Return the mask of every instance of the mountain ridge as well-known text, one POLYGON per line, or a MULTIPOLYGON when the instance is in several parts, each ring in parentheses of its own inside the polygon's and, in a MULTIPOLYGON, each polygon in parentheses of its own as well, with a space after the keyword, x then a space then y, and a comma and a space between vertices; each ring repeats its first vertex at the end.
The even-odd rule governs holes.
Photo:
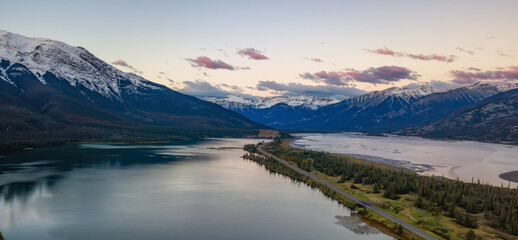
POLYGON ((497 94, 471 106, 462 109, 440 120, 425 126, 411 128, 398 131, 397 134, 421 136, 427 137, 469 140, 503 143, 518 143, 518 89, 512 89, 507 91, 497 94))
MULTIPOLYGON (((160 136, 156 139, 187 138, 206 136, 227 136, 254 135, 258 129, 271 129, 263 125, 252 121, 239 114, 212 103, 180 93, 131 73, 125 73, 99 59, 83 48, 70 46, 58 41, 27 37, 2 31, 0 35, 0 86, 0 100, 1 114, 0 131, 3 136, 0 143, 14 145, 32 140, 27 138, 29 130, 39 139, 43 136, 53 139, 52 133, 58 134, 59 128, 77 132, 91 140, 115 140, 123 138, 142 140, 154 140, 153 136, 160 136), (81 128, 91 129, 91 135, 81 128)), ((59 141, 71 141, 64 132, 59 141)), ((76 137, 77 141, 83 137, 76 137)))
POLYGON ((334 103, 311 108, 283 103, 281 102, 275 105, 256 107, 252 104, 239 103, 234 106, 228 102, 222 101, 217 103, 241 114, 253 120, 278 129, 293 130, 306 130, 315 131, 319 130, 330 131, 376 131, 389 132, 420 125, 425 125, 441 119, 458 110, 479 102, 500 92, 518 87, 516 84, 496 85, 498 86, 482 83, 478 83, 453 89, 443 92, 439 91, 428 85, 421 85, 413 88, 405 87, 393 87, 379 91, 375 91, 334 103))

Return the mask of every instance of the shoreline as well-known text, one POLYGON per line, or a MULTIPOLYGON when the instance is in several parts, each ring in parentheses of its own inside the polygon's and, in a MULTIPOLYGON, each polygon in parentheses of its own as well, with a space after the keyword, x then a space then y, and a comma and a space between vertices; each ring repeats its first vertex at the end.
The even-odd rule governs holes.
MULTIPOLYGON (((357 185, 355 180, 349 177, 344 180, 335 174, 331 175, 326 174, 325 169, 321 164, 326 162, 320 162, 316 169, 307 166, 303 156, 311 156, 309 160, 325 152, 314 151, 291 147, 288 143, 295 139, 286 139, 282 141, 274 141, 273 151, 290 164, 309 172, 317 180, 322 180, 333 186, 354 196, 371 205, 379 206, 391 215, 437 236, 454 239, 463 239, 463 235, 473 227, 467 226, 459 222, 458 218, 452 218, 446 210, 440 210, 437 216, 434 209, 426 206, 416 206, 417 192, 403 193, 397 198, 388 198, 384 195, 385 189, 380 193, 371 182, 364 186, 364 182, 357 185), (314 155, 302 153, 306 151, 313 152, 314 155), (293 159, 294 155, 300 158, 293 159), (319 171, 324 168, 324 172, 319 171)), ((265 166, 268 171, 284 175, 318 189, 327 196, 336 200, 340 203, 363 214, 368 219, 394 230, 398 227, 382 216, 376 214, 370 210, 366 211, 365 205, 352 203, 339 194, 331 188, 325 186, 315 187, 315 183, 308 177, 301 179, 302 174, 286 172, 287 167, 280 162, 262 154, 250 146, 245 146, 245 150, 251 153, 244 156, 265 166)), ((489 222, 480 212, 476 213, 470 212, 469 216, 481 225, 474 229, 476 235, 483 239, 492 239, 496 238, 509 239, 518 239, 516 235, 512 235, 508 230, 500 226, 490 227, 489 222)), ((374 167, 382 170, 396 169, 390 166, 369 162, 340 155, 326 154, 331 158, 344 159, 352 164, 362 164, 366 167, 374 167)), ((483 189, 484 185, 462 182, 439 177, 417 175, 421 179, 426 179, 466 186, 473 186, 483 189)), ((466 205, 456 206, 456 217, 460 214, 468 215, 466 205)), ((486 186, 502 192, 516 193, 513 189, 502 188, 494 186, 486 186)), ((430 195, 423 201, 429 201, 430 195)), ((501 216, 495 214, 495 219, 501 216)), ((404 239, 412 239, 411 236, 404 239)), ((479 193, 476 197, 481 197, 479 193)), ((404 233, 408 233, 405 229, 404 233)))

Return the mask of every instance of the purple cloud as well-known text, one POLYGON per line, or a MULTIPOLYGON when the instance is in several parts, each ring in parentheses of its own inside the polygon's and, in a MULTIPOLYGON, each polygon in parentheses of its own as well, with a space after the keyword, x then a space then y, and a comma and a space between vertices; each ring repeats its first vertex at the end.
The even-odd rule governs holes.
POLYGON ((459 70, 455 70, 450 72, 450 73, 454 78, 453 82, 459 84, 472 84, 481 81, 488 81, 511 80, 518 80, 518 66, 512 66, 508 70, 486 71, 471 71, 471 72, 459 70))
POLYGON ((386 84, 392 82, 397 82, 404 79, 411 80, 416 80, 419 75, 407 68, 395 66, 383 66, 376 68, 372 68, 362 71, 351 69, 347 71, 322 71, 314 73, 315 74, 307 73, 299 74, 300 77, 318 82, 323 82, 330 85, 341 86, 349 85, 351 81, 371 83, 374 84, 386 84))
POLYGON ((419 60, 428 61, 432 60, 450 63, 454 61, 458 57, 454 55, 447 56, 434 54, 429 55, 419 54, 413 54, 402 52, 397 52, 384 47, 385 48, 375 49, 363 49, 366 51, 370 53, 381 55, 386 55, 398 57, 405 57, 419 60))
POLYGON ((204 56, 200 56, 195 59, 185 59, 188 61, 192 62, 194 67, 204 67, 210 69, 222 69, 233 70, 237 69, 235 67, 224 62, 220 60, 212 60, 208 57, 204 56))
POLYGON ((257 50, 253 48, 245 48, 247 49, 242 49, 237 51, 238 54, 242 56, 248 56, 249 59, 260 60, 268 60, 269 58, 262 54, 261 51, 257 50))
POLYGON ((135 72, 141 72, 139 71, 135 68, 127 63, 126 61, 122 60, 117 60, 113 62, 112 61, 112 65, 118 66, 130 69, 134 71, 135 72))

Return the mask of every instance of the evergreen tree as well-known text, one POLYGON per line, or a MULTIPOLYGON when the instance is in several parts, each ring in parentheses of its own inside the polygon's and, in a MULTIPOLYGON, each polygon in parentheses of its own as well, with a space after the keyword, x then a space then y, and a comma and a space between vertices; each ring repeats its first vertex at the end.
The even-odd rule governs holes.
POLYGON ((476 236, 473 230, 471 229, 467 232, 466 236, 466 240, 475 240, 476 236))
POLYGON ((373 193, 376 194, 380 193, 380 187, 378 183, 376 183, 373 188, 373 193))

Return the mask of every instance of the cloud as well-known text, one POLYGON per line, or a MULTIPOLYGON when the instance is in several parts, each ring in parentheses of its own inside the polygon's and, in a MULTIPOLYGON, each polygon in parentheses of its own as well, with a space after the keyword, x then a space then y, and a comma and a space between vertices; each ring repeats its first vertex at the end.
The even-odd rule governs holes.
POLYGON ((454 83, 445 81, 433 80, 431 80, 427 82, 416 82, 403 86, 409 89, 414 89, 421 86, 426 85, 430 86, 436 91, 443 92, 464 86, 459 84, 454 83))
POLYGON ((112 61, 112 65, 123 67, 129 69, 130 69, 135 72, 139 73, 143 73, 127 63, 126 61, 122 60, 117 60, 113 62, 112 61))
POLYGON ((510 50, 512 51, 497 50, 498 55, 506 57, 511 57, 512 59, 514 51, 510 50))
POLYGON ((303 57, 306 59, 313 62, 320 63, 324 61, 319 58, 311 58, 303 57))
POLYGON ((290 83, 286 84, 282 83, 278 83, 273 81, 261 81, 257 84, 256 89, 260 91, 272 91, 279 92, 283 95, 288 96, 297 96, 304 95, 308 96, 325 97, 331 97, 339 99, 344 99, 364 94, 365 91, 356 88, 348 87, 341 87, 326 85, 307 85, 296 83, 290 83))
POLYGON ((237 69, 233 66, 228 64, 220 60, 212 60, 208 57, 204 56, 200 56, 195 59, 185 59, 188 61, 192 62, 192 66, 195 67, 202 67, 210 69, 220 69, 235 70, 237 69))
POLYGON ((260 60, 268 60, 269 58, 262 54, 262 52, 253 48, 247 48, 245 49, 241 49, 237 51, 238 54, 242 56, 248 56, 249 59, 260 60))
POLYGON ((308 72, 300 74, 299 75, 300 77, 304 79, 312 80, 316 80, 317 78, 316 76, 308 72))
POLYGON ((460 47, 457 47, 456 50, 458 50, 460 52, 466 53, 472 55, 474 55, 474 52, 470 50, 465 49, 460 47))
POLYGON ((490 81, 513 80, 518 80, 518 66, 514 66, 507 69, 508 70, 484 71, 473 71, 469 72, 469 71, 456 70, 449 72, 454 78, 453 82, 459 84, 472 84, 481 81, 490 81))
POLYGON ((429 55, 419 54, 413 54, 402 52, 397 52, 384 47, 385 48, 375 49, 363 49, 366 51, 370 53, 381 55, 386 55, 398 57, 405 57, 419 60, 428 61, 432 60, 450 63, 454 61, 458 57, 454 55, 447 56, 434 54, 429 55))
POLYGON ((233 94, 230 92, 222 89, 209 83, 209 82, 201 80, 197 80, 193 81, 183 81, 184 87, 182 88, 175 89, 178 91, 182 93, 199 97, 204 97, 208 96, 213 97, 222 97, 227 96, 233 94))
POLYGON ((435 80, 431 80, 429 83, 430 86, 435 89, 441 91, 446 91, 460 87, 461 87, 460 85, 455 83, 443 81, 435 80))
POLYGON ((371 68, 361 71, 350 69, 346 71, 329 71, 331 72, 323 71, 317 72, 312 74, 307 72, 305 73, 299 74, 300 77, 318 82, 323 82, 330 85, 341 86, 349 85, 352 81, 376 84, 387 84, 393 82, 397 82, 404 79, 411 80, 416 80, 419 75, 407 68, 395 66, 384 66, 376 68, 371 68))

